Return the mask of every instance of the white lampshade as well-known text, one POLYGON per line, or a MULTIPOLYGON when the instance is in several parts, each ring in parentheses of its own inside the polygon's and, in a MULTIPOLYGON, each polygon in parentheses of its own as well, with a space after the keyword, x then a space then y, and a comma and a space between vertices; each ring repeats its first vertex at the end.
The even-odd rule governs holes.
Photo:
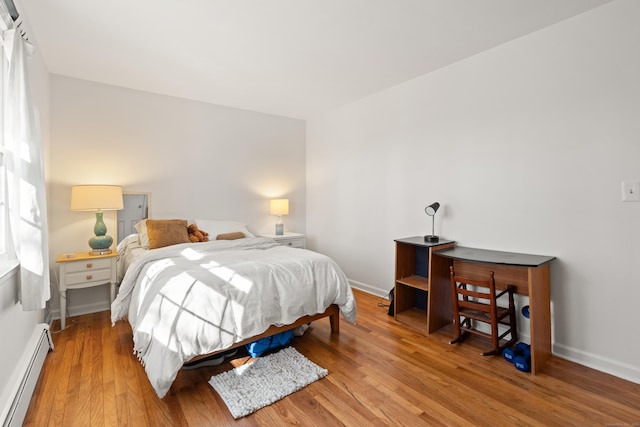
POLYGON ((123 209, 123 202, 122 189, 120 186, 108 185, 79 185, 77 186, 72 186, 71 203, 71 210, 76 211, 118 210, 123 209))
POLYGON ((270 201, 270 211, 271 215, 288 215, 289 211, 289 199, 274 199, 270 201))

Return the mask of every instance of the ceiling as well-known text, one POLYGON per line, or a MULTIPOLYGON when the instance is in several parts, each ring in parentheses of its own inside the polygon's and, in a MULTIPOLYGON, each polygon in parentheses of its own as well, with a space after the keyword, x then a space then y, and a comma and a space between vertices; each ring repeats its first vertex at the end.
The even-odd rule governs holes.
POLYGON ((184 0, 180 1, 148 0, 121 0, 99 1, 75 0, 15 0, 31 37, 35 41, 51 73, 124 87, 227 106, 302 119, 359 99, 602 5, 613 0, 184 0))

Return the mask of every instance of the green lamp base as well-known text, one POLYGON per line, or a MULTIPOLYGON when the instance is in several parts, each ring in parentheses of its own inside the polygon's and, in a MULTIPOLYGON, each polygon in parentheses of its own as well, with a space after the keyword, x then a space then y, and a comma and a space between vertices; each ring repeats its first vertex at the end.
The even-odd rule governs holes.
POLYGON ((113 237, 106 235, 106 226, 103 221, 103 213, 99 210, 96 214, 96 224, 94 228, 95 236, 91 238, 88 242, 90 247, 93 249, 90 253, 92 255, 100 255, 109 254, 113 252, 110 248, 113 242, 113 237))
POLYGON ((110 248, 113 242, 113 238, 110 236, 105 235, 101 236, 95 236, 88 240, 89 246, 93 249, 90 253, 93 255, 99 255, 108 254, 112 252, 110 248))

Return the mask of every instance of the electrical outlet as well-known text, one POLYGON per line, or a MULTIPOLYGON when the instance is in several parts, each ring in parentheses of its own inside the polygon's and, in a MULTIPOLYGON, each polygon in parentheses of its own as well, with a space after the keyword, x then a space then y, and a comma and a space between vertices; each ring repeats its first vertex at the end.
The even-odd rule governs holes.
POLYGON ((622 183, 622 202, 640 202, 640 182, 636 181, 626 181, 622 183))

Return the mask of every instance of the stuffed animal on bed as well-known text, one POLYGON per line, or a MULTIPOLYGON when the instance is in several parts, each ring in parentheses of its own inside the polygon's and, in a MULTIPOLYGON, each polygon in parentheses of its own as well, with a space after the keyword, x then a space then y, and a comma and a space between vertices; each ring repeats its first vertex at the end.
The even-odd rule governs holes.
POLYGON ((208 233, 202 230, 198 229, 197 225, 196 224, 192 224, 188 226, 189 239, 193 242, 206 242, 209 240, 208 235, 208 233))

